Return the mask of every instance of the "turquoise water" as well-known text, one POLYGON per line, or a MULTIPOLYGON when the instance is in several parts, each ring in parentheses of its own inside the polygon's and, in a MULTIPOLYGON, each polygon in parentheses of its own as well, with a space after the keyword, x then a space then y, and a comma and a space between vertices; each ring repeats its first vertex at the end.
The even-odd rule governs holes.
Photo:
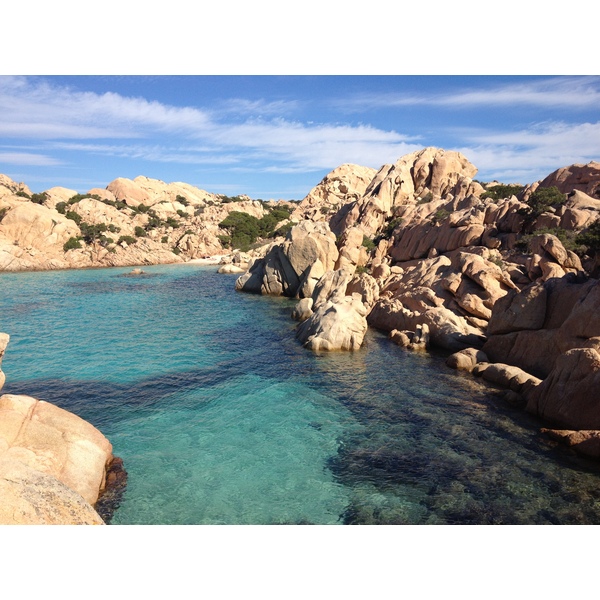
POLYGON ((2 367, 8 377, 3 393, 23 393, 46 399, 83 417, 99 428, 112 442, 115 454, 123 458, 130 479, 112 524, 249 524, 304 523, 327 524, 362 523, 600 523, 599 466, 552 444, 539 434, 540 422, 505 404, 499 393, 476 380, 447 369, 441 356, 422 356, 404 352, 375 331, 368 334, 366 346, 358 352, 316 356, 295 341, 290 300, 234 293, 235 276, 219 275, 214 267, 178 265, 145 267, 146 276, 128 276, 129 268, 0 275, 0 330, 12 335, 2 367))

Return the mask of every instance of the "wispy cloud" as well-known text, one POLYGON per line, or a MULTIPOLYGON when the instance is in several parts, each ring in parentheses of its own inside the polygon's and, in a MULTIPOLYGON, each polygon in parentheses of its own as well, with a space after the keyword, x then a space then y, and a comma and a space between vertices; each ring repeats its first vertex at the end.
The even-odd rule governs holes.
POLYGON ((48 156, 37 154, 21 152, 0 152, 0 163, 4 163, 13 165, 32 166, 53 166, 61 164, 62 161, 48 156))
POLYGON ((485 172, 498 179, 519 175, 526 182, 537 178, 525 179, 533 174, 543 172, 549 173, 559 167, 577 163, 588 163, 591 157, 600 158, 600 122, 594 123, 569 124, 562 122, 549 122, 534 125, 530 128, 512 132, 465 132, 464 137, 466 145, 459 149, 478 167, 481 172, 485 172))
POLYGON ((68 88, 52 86, 48 81, 14 77, 0 77, 0 134, 6 137, 61 142, 60 148, 161 162, 178 162, 184 164, 235 164, 242 160, 250 161, 267 161, 280 171, 308 171, 333 167, 344 162, 354 162, 375 166, 394 160, 403 153, 417 148, 414 137, 365 125, 307 123, 255 115, 281 112, 293 108, 294 102, 247 101, 239 98, 226 103, 222 113, 191 107, 175 107, 109 92, 102 94, 74 91, 68 88), (68 144, 63 140, 144 139, 153 140, 157 135, 198 142, 203 149, 186 148, 179 150, 152 142, 133 145, 106 145, 79 143, 68 144), (254 115, 241 121, 229 121, 232 110, 254 115))
POLYGON ((397 108, 422 105, 452 108, 465 108, 499 106, 514 106, 518 105, 548 108, 552 107, 591 108, 600 106, 600 77, 561 77, 536 80, 528 80, 527 82, 489 85, 484 89, 466 89, 452 92, 423 94, 403 93, 361 94, 335 100, 334 104, 341 110, 350 113, 379 108, 397 108))

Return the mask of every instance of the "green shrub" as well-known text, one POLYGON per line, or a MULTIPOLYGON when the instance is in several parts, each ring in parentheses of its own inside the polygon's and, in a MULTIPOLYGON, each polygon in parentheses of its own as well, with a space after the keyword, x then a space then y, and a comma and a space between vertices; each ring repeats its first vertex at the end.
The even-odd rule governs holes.
POLYGON ((138 241, 135 237, 127 235, 123 235, 122 237, 121 235, 117 241, 118 246, 124 242, 128 245, 132 245, 134 244, 138 241))
POLYGON ((55 207, 56 210, 61 214, 65 215, 66 213, 66 209, 67 205, 66 202, 58 202, 55 207))
POLYGON ((439 208, 431 219, 433 224, 437 224, 443 221, 449 217, 450 213, 447 209, 439 208))
POLYGON ((176 201, 185 206, 187 206, 189 205, 189 201, 184 197, 180 195, 177 195, 175 199, 176 201))
POLYGON ((168 243, 169 239, 167 235, 163 236, 162 235, 161 242, 162 243, 168 243))
POLYGON ((366 248, 369 252, 373 250, 376 246, 373 240, 367 236, 363 236, 362 246, 366 248))
POLYGON ((514 195, 518 195, 525 187, 517 184, 511 184, 507 185, 503 184, 498 184, 485 191, 481 196, 482 200, 488 198, 492 200, 497 201, 502 199, 509 198, 514 195))
POLYGON ((46 192, 44 192, 40 193, 32 194, 30 198, 32 202, 42 205, 47 201, 48 195, 46 192))
POLYGON ((188 214, 184 211, 180 209, 176 211, 179 216, 184 219, 188 218, 188 214))
POLYGON ((240 195, 231 197, 224 195, 219 195, 219 197, 222 203, 241 202, 245 200, 239 196, 240 195))
POLYGON ((428 192, 424 197, 420 198, 417 202, 418 205, 420 205, 431 202, 433 200, 433 196, 432 192, 428 192))
POLYGON ((230 248, 231 246, 231 236, 227 235, 218 235, 215 237, 217 237, 224 248, 230 248))
POLYGON ((179 247, 176 246, 172 248, 172 252, 177 255, 178 255, 182 252, 181 251, 179 247))
POLYGON ((556 186, 545 188, 538 188, 529 198, 526 203, 529 207, 520 213, 527 215, 529 220, 533 220, 540 216, 542 213, 547 212, 549 208, 558 206, 562 204, 566 201, 566 195, 559 191, 556 186))
POLYGON ((388 240, 392 237, 393 231, 403 222, 403 218, 395 218, 386 222, 382 230, 374 240, 374 242, 377 246, 378 242, 383 239, 388 240))
POLYGON ((147 235, 146 231, 143 227, 139 226, 136 226, 134 232, 136 237, 140 238, 141 237, 146 237, 147 235))
POLYGON ((30 195, 25 192, 21 190, 18 190, 15 195, 19 197, 22 197, 30 199, 31 197, 30 195))
POLYGON ((9 209, 8 207, 4 207, 0 209, 0 223, 6 215, 9 209))
POLYGON ((180 223, 175 219, 172 217, 168 217, 166 221, 166 225, 176 229, 180 227, 180 223))
POLYGON ((579 254, 581 254, 584 250, 582 242, 578 241, 578 236, 575 232, 558 227, 556 228, 550 228, 544 227, 522 237, 515 244, 516 248, 524 251, 530 251, 530 244, 532 239, 538 235, 547 234, 553 235, 558 238, 566 250, 570 250, 579 254))
POLYGON ((278 236, 286 237, 293 227, 294 227, 295 223, 291 222, 284 224, 274 231, 271 237, 280 237, 278 236))
POLYGON ((113 240, 104 235, 108 229, 107 225, 103 223, 97 224, 90 224, 82 221, 79 225, 82 235, 82 239, 89 244, 97 242, 101 243, 103 246, 113 242, 113 240))
POLYGON ((75 249, 79 249, 83 247, 82 246, 80 242, 80 239, 76 237, 71 237, 68 241, 64 243, 63 248, 64 252, 75 249))
POLYGON ((100 199, 100 201, 110 206, 112 206, 118 209, 118 210, 122 210, 127 208, 131 208, 125 202, 118 200, 113 201, 106 199, 100 199))
POLYGON ((69 219, 74 221, 77 225, 80 225, 82 221, 82 218, 77 212, 73 211, 67 211, 65 216, 69 219))
POLYGON ((598 219, 590 225, 585 231, 576 236, 575 241, 586 248, 587 253, 591 255, 596 255, 600 254, 600 219, 598 219))

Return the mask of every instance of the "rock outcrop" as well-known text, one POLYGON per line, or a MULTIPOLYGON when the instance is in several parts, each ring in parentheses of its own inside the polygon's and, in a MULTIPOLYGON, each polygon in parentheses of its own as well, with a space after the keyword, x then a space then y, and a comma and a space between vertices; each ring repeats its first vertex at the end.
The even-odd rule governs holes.
MULTIPOLYGON (((361 346, 368 327, 366 319, 367 309, 364 305, 360 294, 346 295, 347 286, 353 276, 353 271, 341 269, 336 271, 329 271, 323 275, 315 287, 312 295, 311 314, 301 322, 297 329, 297 337, 304 346, 314 351, 358 350, 361 346)), ((298 307, 295 312, 302 314, 304 308, 298 307)))
POLYGON ((223 242, 228 232, 219 226, 231 212, 238 211, 258 220, 283 205, 290 212, 296 206, 286 202, 263 202, 244 197, 230 198, 209 193, 184 183, 167 183, 146 177, 137 177, 133 180, 120 178, 110 183, 106 189, 93 188, 84 195, 63 187, 54 187, 40 194, 34 194, 23 184, 18 184, 2 174, 0 178, 0 270, 16 271, 176 263, 226 253, 223 242))
MULTIPOLYGON (((115 459, 110 442, 93 426, 77 416, 52 404, 29 397, 6 394, 0 397, 0 524, 104 524, 103 520, 93 507, 107 487, 106 474, 115 459)), ((9 335, 0 333, 0 366, 9 335)), ((0 389, 4 382, 4 375, 0 370, 0 389)))
POLYGON ((250 265, 249 270, 236 281, 236 290, 271 295, 280 295, 303 298, 310 297, 318 280, 328 271, 333 270, 339 255, 335 236, 330 230, 326 223, 307 221, 303 221, 291 229, 285 241, 271 246, 263 259, 256 260, 250 265))
POLYGON ((111 444, 96 428, 77 416, 46 402, 26 396, 5 395, 0 397, 0 511, 0 524, 102 524, 102 520, 93 508, 105 486, 105 471, 113 458, 111 444))
POLYGON ((583 192, 589 196, 597 197, 600 190, 600 162, 592 161, 587 164, 575 164, 558 169, 549 175, 539 183, 539 187, 549 187, 556 186, 562 193, 569 193, 575 190, 583 192))
POLYGON ((319 184, 313 188, 299 204, 290 217, 297 223, 303 220, 326 221, 343 206, 362 197, 377 171, 374 169, 352 164, 344 164, 327 174, 319 184))

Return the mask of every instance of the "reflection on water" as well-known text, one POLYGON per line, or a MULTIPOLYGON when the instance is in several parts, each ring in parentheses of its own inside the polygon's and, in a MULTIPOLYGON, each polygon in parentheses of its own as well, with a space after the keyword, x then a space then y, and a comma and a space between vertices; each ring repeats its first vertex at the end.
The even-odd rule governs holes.
POLYGON ((301 348, 294 338, 294 323, 289 316, 293 301, 234 293, 235 277, 217 274, 214 268, 187 266, 144 267, 149 277, 123 277, 124 269, 1 275, 0 330, 12 335, 3 368, 7 376, 6 393, 24 393, 47 399, 89 420, 108 436, 129 473, 128 488, 112 523, 384 523, 438 524, 453 523, 599 523, 598 465, 557 446, 539 434, 540 422, 505 403, 497 392, 473 378, 446 368, 442 357, 406 353, 377 332, 369 332, 366 346, 358 352, 315 355, 301 348))

